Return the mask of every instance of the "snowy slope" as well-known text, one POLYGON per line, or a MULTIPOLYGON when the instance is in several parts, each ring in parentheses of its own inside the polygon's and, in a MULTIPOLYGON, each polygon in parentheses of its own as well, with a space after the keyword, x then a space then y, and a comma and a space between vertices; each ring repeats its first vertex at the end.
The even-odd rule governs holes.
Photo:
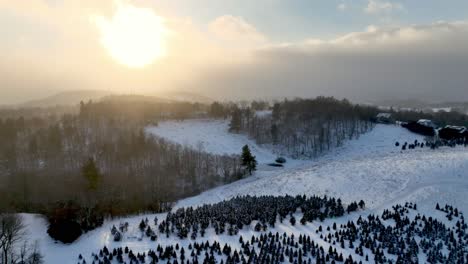
MULTIPOLYGON (((340 197, 346 202, 363 199, 372 208, 383 208, 396 202, 407 201, 417 202, 424 208, 432 208, 436 202, 453 204, 464 211, 468 211, 468 202, 465 198, 468 191, 468 179, 463 173, 468 170, 468 151, 464 148, 444 148, 436 150, 422 149, 403 151, 393 145, 396 141, 403 142, 423 141, 423 137, 397 126, 385 125, 377 125, 372 131, 364 135, 360 139, 347 142, 344 146, 318 159, 272 172, 260 170, 252 177, 202 193, 201 195, 180 201, 176 206, 180 207, 205 203, 214 203, 240 195, 250 194, 254 195, 269 194, 273 195, 292 194, 316 194, 340 197)), ((156 128, 150 128, 151 132, 177 142, 196 146, 197 142, 204 142, 205 150, 215 153, 229 153, 223 151, 236 151, 237 147, 248 143, 253 147, 254 153, 264 161, 275 156, 268 150, 258 146, 244 136, 227 133, 226 123, 218 121, 190 121, 181 123, 175 122, 162 123, 156 128)))
MULTIPOLYGON (((229 122, 225 120, 211 120, 207 119, 204 120, 170 121, 162 122, 157 126, 152 126, 145 129, 148 133, 162 137, 173 142, 189 146, 193 148, 216 154, 226 154, 230 155, 235 154, 239 155, 243 145, 248 145, 252 152, 256 157, 260 165, 273 162, 278 157, 271 150, 265 147, 257 145, 255 141, 242 134, 228 133, 228 126, 229 122)), ((287 163, 286 166, 292 166, 291 163, 287 163)), ((260 166, 264 169, 269 169, 265 166, 260 166)), ((302 162, 296 161, 295 165, 302 162)))
MULTIPOLYGON (((47 225, 40 215, 22 214, 25 223, 28 228, 28 241, 38 241, 42 252, 45 258, 45 263, 50 264, 70 264, 77 263, 80 254, 88 261, 92 261, 92 253, 98 253, 101 248, 105 246, 111 249, 119 247, 127 247, 136 253, 141 253, 156 249, 158 244, 162 246, 174 245, 178 243, 179 245, 187 248, 188 244, 195 242, 190 239, 180 239, 173 235, 168 238, 158 233, 158 240, 155 242, 144 236, 138 228, 139 222, 147 217, 153 230, 157 230, 157 227, 152 222, 155 216, 162 220, 165 214, 151 214, 124 218, 105 222, 103 226, 84 235, 72 244, 66 245, 59 243, 55 243, 46 233, 47 225), (128 232, 124 236, 122 242, 114 242, 110 231, 113 225, 117 226, 122 222, 128 222, 130 227, 128 232)), ((324 222, 315 222, 304 225, 298 224, 294 226, 289 225, 289 219, 281 223, 277 223, 275 228, 268 229, 267 232, 275 232, 291 234, 298 236, 301 234, 308 234, 317 242, 328 247, 329 244, 323 241, 315 231, 320 225, 325 226, 330 226, 334 223, 343 224, 350 220, 356 220, 360 214, 355 213, 338 218, 325 220, 324 222)), ((207 229, 207 232, 204 238, 198 237, 197 242, 210 242, 219 241, 230 244, 236 249, 240 249, 239 236, 247 238, 260 235, 260 233, 254 231, 253 225, 240 230, 238 236, 231 236, 224 234, 217 235, 212 228, 207 229)), ((338 250, 346 255, 353 254, 356 259, 360 259, 350 250, 338 250)), ((299 212, 295 217, 300 219, 301 215, 299 212)))
MULTIPOLYGON (((244 194, 257 195, 268 194, 275 195, 290 194, 327 195, 341 198, 345 203, 363 199, 369 209, 361 214, 378 213, 395 204, 408 201, 417 203, 420 212, 443 217, 444 215, 433 210, 436 203, 453 205, 468 213, 468 174, 468 150, 464 148, 442 148, 437 150, 423 149, 411 150, 403 152, 394 145, 395 141, 402 143, 417 140, 421 141, 423 138, 400 127, 387 125, 377 125, 374 130, 315 160, 307 161, 288 161, 288 167, 281 169, 269 169, 265 165, 253 176, 203 193, 197 196, 179 201, 177 207, 217 202, 244 194)), ((128 246, 135 251, 142 252, 155 247, 155 242, 139 238, 140 233, 136 230, 129 232, 135 236, 127 238, 121 243, 114 243, 110 236, 110 228, 122 221, 128 221, 135 229, 138 222, 146 216, 151 222, 155 215, 136 216, 106 222, 104 226, 88 233, 71 245, 56 244, 46 235, 46 222, 39 217, 32 215, 23 215, 30 232, 30 241, 39 240, 42 250, 46 255, 46 263, 76 263, 76 258, 80 253, 87 256, 106 245, 111 248, 115 246, 123 247, 128 246)), ((239 153, 240 147, 248 143, 257 157, 262 163, 270 162, 276 157, 269 149, 257 145, 245 136, 227 133, 227 123, 222 121, 194 120, 181 122, 165 122, 156 127, 147 128, 149 132, 176 142, 196 147, 202 145, 205 151, 220 154, 224 153, 228 154, 239 153)), ((310 223, 305 226, 281 224, 277 226, 276 231, 298 234, 305 233, 313 236, 318 223, 310 223)), ((235 243, 239 237, 217 236, 208 230, 206 239, 211 241, 218 240, 235 243)), ((158 239, 158 243, 165 245, 176 242, 183 245, 189 242, 170 237, 158 239)), ((358 213, 333 220, 344 223, 350 219, 357 219, 358 213)), ((252 230, 247 228, 241 231, 241 235, 248 237, 253 234, 252 230)))

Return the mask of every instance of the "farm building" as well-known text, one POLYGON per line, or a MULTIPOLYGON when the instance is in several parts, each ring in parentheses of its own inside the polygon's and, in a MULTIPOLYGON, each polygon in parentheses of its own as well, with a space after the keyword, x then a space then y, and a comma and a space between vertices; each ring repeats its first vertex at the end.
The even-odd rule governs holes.
POLYGON ((423 119, 416 122, 411 122, 403 124, 401 126, 406 128, 412 132, 426 136, 435 136, 435 125, 429 120, 425 120, 423 119))
POLYGON ((380 123, 387 124, 393 123, 392 114, 390 113, 378 113, 376 117, 376 122, 380 123))
POLYGON ((424 126, 432 128, 437 128, 437 125, 431 120, 425 119, 421 119, 417 121, 418 124, 424 126))
POLYGON ((455 140, 464 138, 466 134, 465 132, 468 132, 466 128, 462 126, 447 126, 438 130, 438 134, 440 139, 449 140, 455 140))

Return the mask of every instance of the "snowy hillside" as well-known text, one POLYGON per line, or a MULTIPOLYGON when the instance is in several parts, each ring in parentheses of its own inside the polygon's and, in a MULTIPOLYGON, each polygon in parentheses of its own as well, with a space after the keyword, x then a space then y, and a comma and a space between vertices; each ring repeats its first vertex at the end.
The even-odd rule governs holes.
POLYGON ((253 141, 241 134, 233 134, 228 132, 228 121, 212 120, 188 120, 186 121, 172 121, 162 122, 157 126, 147 128, 147 132, 154 134, 180 144, 191 146, 193 148, 216 154, 240 154, 243 145, 248 144, 251 148, 252 153, 255 155, 260 162, 272 162, 276 156, 266 149, 260 147, 253 141))
POLYGON ((358 140, 349 142, 343 147, 298 169, 288 170, 272 175, 260 173, 254 178, 250 178, 208 191, 198 196, 181 201, 177 206, 195 205, 206 202, 215 202, 241 195, 249 194, 253 195, 268 194, 274 195, 289 194, 314 194, 340 197, 346 202, 363 199, 372 209, 384 208, 398 202, 410 201, 418 203, 423 208, 432 208, 436 202, 443 202, 455 205, 464 211, 468 211, 468 202, 465 198, 468 190, 468 178, 464 175, 468 168, 468 151, 463 148, 445 148, 437 150, 421 149, 403 152, 394 146, 395 141, 406 142, 412 142, 416 139, 421 140, 421 138, 399 127, 378 125, 373 131, 363 136, 358 140))
MULTIPOLYGON (((468 202, 464 198, 468 189, 468 178, 463 175, 468 169, 468 151, 464 148, 442 148, 437 150, 421 149, 402 151, 394 145, 397 141, 401 143, 417 140, 421 142, 424 138, 401 127, 389 125, 377 125, 374 129, 357 140, 348 141, 345 145, 315 160, 297 162, 293 166, 271 172, 260 170, 252 177, 202 193, 201 195, 180 201, 176 206, 180 207, 205 203, 214 203, 240 195, 257 195, 310 194, 327 195, 342 198, 345 202, 363 199, 372 209, 383 208, 395 203, 409 201, 418 203, 423 208, 432 208, 436 202, 448 203, 468 212, 468 202)), ((217 153, 238 153, 238 147, 248 143, 261 162, 270 162, 275 156, 271 151, 256 144, 243 135, 227 133, 227 121, 200 121, 194 120, 186 122, 162 122, 158 127, 148 128, 151 132, 179 143, 196 147, 201 143, 206 151, 217 153)))
MULTIPOLYGON (((437 150, 421 149, 402 151, 394 145, 396 141, 403 143, 423 140, 423 138, 400 127, 387 125, 377 125, 371 132, 364 135, 359 139, 347 142, 344 146, 320 158, 309 161, 296 161, 288 160, 286 168, 272 169, 264 165, 252 176, 234 183, 216 188, 196 196, 178 202, 176 207, 198 206, 207 203, 215 203, 241 195, 294 195, 299 194, 316 195, 341 198, 345 204, 363 199, 367 206, 367 210, 322 222, 314 222, 301 225, 291 226, 288 221, 277 225, 270 231, 297 235, 306 233, 327 250, 330 244, 321 238, 316 231, 319 225, 331 226, 333 222, 342 223, 373 213, 380 213, 394 205, 412 201, 418 205, 418 211, 411 211, 412 218, 418 213, 425 213, 438 218, 449 225, 453 224, 445 219, 445 214, 434 210, 436 203, 453 205, 464 212, 468 212, 468 203, 466 196, 468 189, 468 178, 465 173, 468 169, 468 151, 464 148, 442 148, 437 150)), ((172 245, 177 243, 185 247, 194 242, 189 239, 181 240, 174 236, 167 238, 162 234, 155 243, 144 237, 138 229, 138 223, 144 218, 153 219, 155 215, 138 216, 108 221, 101 227, 84 235, 71 245, 56 244, 46 235, 46 224, 44 220, 35 215, 23 215, 29 230, 30 240, 38 240, 48 263, 76 263, 78 254, 83 254, 88 262, 92 253, 98 253, 101 247, 128 247, 136 253, 155 249, 156 245, 172 245), (122 222, 129 222, 130 228, 122 242, 113 242, 109 228, 122 222)), ((181 122, 163 122, 157 127, 150 127, 146 131, 169 140, 219 154, 238 154, 243 144, 248 144, 261 163, 271 162, 277 157, 269 149, 257 145, 245 136, 228 133, 226 121, 193 120, 181 122)), ((213 229, 208 229, 205 238, 197 238, 198 242, 211 241, 219 241, 239 247, 239 236, 215 235, 213 229)), ((252 226, 241 229, 239 234, 247 238, 259 235, 252 226)), ((360 258, 351 248, 339 251, 346 255, 352 254, 354 259, 360 258)), ((157 218, 162 219, 166 215, 160 214, 157 218)), ((420 255, 422 263, 425 256, 420 255)))
MULTIPOLYGON (((172 121, 162 122, 157 126, 147 127, 147 132, 164 138, 173 142, 189 146, 193 148, 216 154, 240 155, 242 146, 249 145, 252 153, 256 158, 260 166, 260 170, 269 170, 273 169, 262 165, 273 162, 278 157, 271 150, 263 146, 260 146, 243 134, 234 134, 228 132, 228 126, 229 122, 224 120, 189 120, 185 121, 172 121)), ((290 167, 294 164, 295 166, 304 163, 299 161, 285 163, 286 167, 290 167)))

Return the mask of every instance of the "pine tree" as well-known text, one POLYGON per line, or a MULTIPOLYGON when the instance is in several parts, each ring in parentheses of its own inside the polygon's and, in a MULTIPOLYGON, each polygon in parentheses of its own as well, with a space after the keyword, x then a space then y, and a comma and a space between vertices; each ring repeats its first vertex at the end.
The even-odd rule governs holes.
POLYGON ((242 157, 241 155, 242 161, 242 166, 243 166, 248 170, 250 175, 252 175, 252 171, 255 171, 256 169, 257 164, 256 157, 252 155, 248 145, 245 145, 242 149, 242 157))
POLYGON ((84 177, 88 182, 88 189, 91 190, 95 190, 97 189, 100 178, 100 173, 93 158, 89 158, 85 165, 82 168, 82 174, 84 177))

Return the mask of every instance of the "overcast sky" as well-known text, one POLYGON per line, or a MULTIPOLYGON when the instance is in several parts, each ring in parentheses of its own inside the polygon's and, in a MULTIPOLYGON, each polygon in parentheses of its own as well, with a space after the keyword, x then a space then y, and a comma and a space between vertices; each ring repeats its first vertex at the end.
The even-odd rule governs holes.
POLYGON ((49 95, 60 91, 84 89, 99 89, 125 93, 155 93, 178 90, 197 92, 215 98, 260 98, 329 95, 363 101, 385 99, 468 100, 468 0, 441 1, 437 0, 413 1, 373 0, 314 1, 308 0, 139 0, 132 1, 44 0, 11 1, 0 0, 0 104, 13 103, 49 95), (130 41, 135 35, 141 45, 135 45, 130 41), (149 21, 143 26, 138 21, 149 21), (118 21, 119 13, 125 18, 118 21), (162 46, 155 50, 154 45, 162 46), (138 17, 150 17, 143 20, 138 17))

